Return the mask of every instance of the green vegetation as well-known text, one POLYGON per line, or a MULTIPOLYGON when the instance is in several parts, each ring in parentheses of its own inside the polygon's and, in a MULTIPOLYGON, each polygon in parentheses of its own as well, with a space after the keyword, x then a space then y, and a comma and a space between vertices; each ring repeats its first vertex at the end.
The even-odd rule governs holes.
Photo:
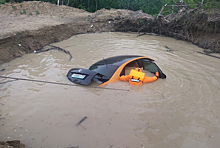
POLYGON ((40 14, 38 10, 36 10, 36 15, 39 15, 40 14))
POLYGON ((195 14, 195 15, 198 19, 199 14, 197 11, 195 14))
POLYGON ((5 4, 5 0, 0 0, 0 4, 5 4))
POLYGON ((21 3, 20 5, 21 9, 23 5, 21 3))
POLYGON ((141 24, 144 23, 144 20, 139 20, 140 25, 141 24))
POLYGON ((90 21, 90 17, 92 16, 88 15, 87 21, 90 21))
MULTIPOLYGON (((205 9, 220 9, 220 0, 204 0, 203 3, 202 8, 205 9)), ((183 2, 187 5, 192 5, 194 6, 189 6, 189 8, 196 8, 201 4, 202 0, 183 0, 183 2)), ((179 2, 179 0, 164 0, 168 5, 172 5, 179 2)), ((173 11, 169 8, 167 6, 164 10, 164 14, 168 14, 172 12, 173 11)), ((176 8, 174 8, 174 10, 179 10, 176 8)))
POLYGON ((29 12, 29 16, 32 16, 34 14, 30 13, 29 12))
POLYGON ((26 14, 26 10, 24 8, 23 10, 23 14, 26 14))
MULTIPOLYGON (((146 13, 156 16, 160 11, 162 7, 166 4, 171 5, 176 4, 180 1, 178 0, 60 0, 60 5, 64 4, 73 7, 83 9, 90 12, 94 12, 103 8, 108 9, 114 8, 115 9, 127 9, 135 11, 140 10, 141 10, 146 13)), ((202 8, 207 9, 220 9, 220 0, 204 0, 202 8)), ((201 5, 202 0, 183 0, 184 3, 188 5, 196 5, 194 6, 190 6, 190 8, 196 8, 200 3, 201 5)), ((172 13, 172 11, 169 7, 165 7, 163 14, 164 15, 172 13)), ((0 0, 0 4, 2 4, 6 2, 12 2, 17 1, 21 2, 24 0, 0 0)), ((39 0, 42 1, 49 2, 55 4, 57 3, 57 0, 39 0)), ((174 7, 174 11, 179 9, 174 7)))
POLYGON ((18 8, 16 6, 12 6, 13 10, 16 10, 18 8))
POLYGON ((26 10, 24 8, 23 11, 20 11, 21 16, 22 14, 26 14, 26 10))

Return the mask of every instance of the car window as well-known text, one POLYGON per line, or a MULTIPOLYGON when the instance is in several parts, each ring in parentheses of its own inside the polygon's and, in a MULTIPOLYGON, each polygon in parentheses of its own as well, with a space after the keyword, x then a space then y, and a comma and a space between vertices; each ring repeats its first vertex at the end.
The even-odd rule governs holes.
POLYGON ((109 78, 111 78, 111 77, 115 72, 118 68, 118 66, 112 65, 99 65, 95 64, 93 65, 88 69, 91 70, 92 70, 105 76, 109 78))
POLYGON ((123 69, 120 75, 120 76, 125 75, 129 75, 129 74, 132 68, 133 69, 140 67, 136 59, 135 61, 133 61, 127 64, 123 69))
POLYGON ((155 63, 152 62, 147 59, 141 59, 139 60, 143 65, 143 69, 147 71, 152 72, 154 73, 158 71, 158 68, 155 63))

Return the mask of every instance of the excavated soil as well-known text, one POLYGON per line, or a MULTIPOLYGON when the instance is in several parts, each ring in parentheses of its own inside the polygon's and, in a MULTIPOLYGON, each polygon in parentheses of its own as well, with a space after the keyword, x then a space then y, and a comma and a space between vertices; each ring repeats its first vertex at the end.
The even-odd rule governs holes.
POLYGON ((103 9, 93 13, 86 12, 86 11, 66 6, 59 6, 45 2, 33 1, 8 4, 0 5, 0 64, 21 56, 24 54, 39 50, 43 47, 48 44, 66 39, 76 34, 79 34, 93 32, 107 32, 111 31, 132 32, 142 32, 155 33, 189 41, 205 49, 205 52, 220 52, 220 43, 219 45, 220 37, 220 15, 219 10, 211 12, 212 11, 204 11, 200 9, 189 10, 183 13, 179 13, 175 15, 170 15, 166 17, 167 21, 156 20, 153 16, 146 14, 141 11, 120 10, 113 9, 109 10, 103 9))
POLYGON ((13 141, 8 141, 6 142, 0 141, 0 148, 25 148, 25 145, 19 142, 21 141, 18 140, 11 140, 13 141))
MULTIPOLYGON (((4 63, 21 56, 27 53, 31 53, 44 47, 44 46, 52 43, 61 41, 77 34, 97 32, 111 32, 115 31, 126 32, 134 32, 155 33, 188 41, 193 43, 203 48, 206 53, 215 52, 220 53, 220 14, 219 10, 205 11, 201 9, 195 9, 173 15, 169 15, 164 18, 167 19, 162 21, 156 20, 153 16, 143 13, 142 11, 118 10, 113 9, 109 10, 103 9, 94 13, 90 13, 83 10, 65 6, 58 6, 49 3, 32 1, 33 2, 14 3, 10 4, 0 5, 0 64, 4 63)), ((0 142, 0 147, 25 147, 18 141, 12 142, 0 142)))

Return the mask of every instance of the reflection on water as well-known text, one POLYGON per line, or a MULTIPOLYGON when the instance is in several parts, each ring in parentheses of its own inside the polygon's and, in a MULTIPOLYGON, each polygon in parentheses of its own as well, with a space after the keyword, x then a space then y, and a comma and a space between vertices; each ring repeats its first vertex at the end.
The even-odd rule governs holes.
POLYGON ((19 139, 28 147, 63 147, 65 148, 73 146, 86 147, 92 147, 143 148, 152 148, 176 147, 187 148, 191 147, 196 148, 214 148, 220 146, 220 123, 219 114, 220 78, 219 59, 197 53, 197 51, 202 51, 202 49, 188 43, 165 37, 153 36, 146 36, 136 37, 136 34, 118 33, 98 33, 94 34, 89 34, 77 35, 67 40, 53 44, 71 52, 73 58, 70 62, 67 54, 57 51, 46 52, 37 54, 29 54, 5 64, 0 65, 0 69, 5 69, 0 75, 5 76, 63 83, 73 84, 67 80, 66 75, 69 69, 74 68, 87 68, 92 64, 104 58, 120 55, 143 55, 152 58, 167 76, 167 79, 160 79, 152 83, 145 84, 138 86, 132 86, 127 82, 117 82, 109 84, 103 89, 91 88, 98 85, 94 82, 88 87, 78 85, 74 86, 57 85, 37 82, 20 81, 20 80, 4 83, 2 83, 10 80, 4 79, 0 79, 0 119, 0 140, 8 140, 19 139), (76 124, 85 116, 89 117, 77 127, 76 124), (166 47, 172 49, 168 51, 166 47))

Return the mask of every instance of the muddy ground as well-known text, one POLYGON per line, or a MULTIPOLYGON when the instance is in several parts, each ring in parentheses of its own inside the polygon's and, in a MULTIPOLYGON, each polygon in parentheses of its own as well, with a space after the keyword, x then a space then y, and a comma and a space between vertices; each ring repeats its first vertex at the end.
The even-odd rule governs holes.
POLYGON ((0 148, 25 148, 25 145, 19 142, 21 141, 18 140, 14 140, 12 141, 8 141, 6 142, 0 141, 0 148))
POLYGON ((29 1, 31 2, 16 3, 0 5, 0 64, 11 60, 24 54, 39 50, 43 47, 48 44, 66 39, 76 34, 96 32, 108 32, 112 31, 129 32, 140 32, 155 33, 189 41, 205 49, 205 52, 220 52, 220 14, 219 10, 205 11, 201 9, 190 10, 174 15, 170 15, 166 17, 166 21, 159 21, 152 16, 144 13, 142 11, 118 10, 113 9, 109 10, 103 9, 93 13, 86 12, 86 11, 66 6, 59 6, 52 4, 43 2, 29 1))
MULTIPOLYGON (((165 20, 156 20, 153 16, 146 14, 141 11, 117 10, 113 9, 109 10, 103 9, 94 13, 90 13, 83 10, 65 6, 58 6, 48 3, 31 1, 33 2, 14 3, 10 4, 0 5, 0 64, 4 63, 28 53, 34 52, 35 50, 39 50, 48 44, 61 41, 77 34, 99 32, 112 32, 116 31, 125 32, 154 33, 188 41, 193 43, 203 48, 206 53, 215 52, 220 53, 220 10, 209 10, 195 9, 173 15, 169 15, 165 17, 165 20)), ((15 146, 25 147, 19 141, 15 141, 15 143, 5 142, 0 142, 0 147, 17 147, 15 146)))

